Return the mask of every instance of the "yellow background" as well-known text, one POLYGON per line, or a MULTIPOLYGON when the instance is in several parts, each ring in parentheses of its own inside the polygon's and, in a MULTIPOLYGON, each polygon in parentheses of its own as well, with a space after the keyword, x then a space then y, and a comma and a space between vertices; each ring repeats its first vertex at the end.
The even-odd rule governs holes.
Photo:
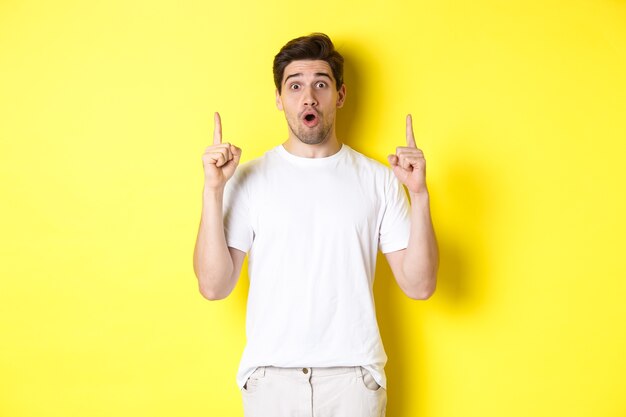
POLYGON ((241 147, 246 162, 287 138, 284 116, 275 109, 271 65, 273 56, 288 39, 315 31, 327 32, 346 59, 347 105, 340 113, 339 136, 353 147, 381 161, 404 143, 404 115, 412 112, 417 143, 426 154, 433 218, 442 254, 438 291, 426 302, 405 298, 380 256, 375 290, 381 331, 388 355, 389 417, 626 416, 626 218, 626 159, 626 4, 623 0, 575 1, 331 1, 305 2, 269 1, 5 1, 0 1, 0 417, 243 416, 234 377, 245 341, 244 322, 248 279, 244 275, 229 298, 209 303, 198 293, 191 259, 200 215, 202 183, 201 154, 211 142, 213 111, 221 111, 225 138, 241 147))

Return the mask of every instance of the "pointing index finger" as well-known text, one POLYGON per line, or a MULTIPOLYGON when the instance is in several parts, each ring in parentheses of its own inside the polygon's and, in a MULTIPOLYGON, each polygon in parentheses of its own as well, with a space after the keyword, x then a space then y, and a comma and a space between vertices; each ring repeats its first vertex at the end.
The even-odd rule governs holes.
POLYGON ((221 144, 222 142, 222 131, 221 120, 220 116, 218 112, 215 112, 214 117, 214 127, 213 140, 213 144, 221 144))
POLYGON ((406 134, 407 146, 410 147, 416 148, 416 145, 413 130, 412 122, 412 118, 411 114, 408 114, 406 120, 406 134))

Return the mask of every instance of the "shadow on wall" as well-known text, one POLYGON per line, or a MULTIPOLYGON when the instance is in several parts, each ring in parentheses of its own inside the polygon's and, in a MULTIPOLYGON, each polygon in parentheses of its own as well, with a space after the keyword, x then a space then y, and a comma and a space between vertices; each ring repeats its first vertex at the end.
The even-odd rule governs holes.
POLYGON ((362 87, 357 68, 360 68, 359 57, 349 51, 341 50, 344 60, 344 82, 346 85, 346 99, 342 108, 338 110, 336 122, 336 133, 338 139, 354 149, 358 148, 358 138, 354 139, 354 130, 350 127, 360 125, 359 102, 362 91, 362 87))
POLYGON ((398 417, 410 415, 418 409, 418 415, 425 415, 432 407, 429 403, 432 397, 428 383, 433 368, 424 347, 429 335, 424 333, 422 325, 424 314, 445 311, 453 319, 456 314, 469 315, 484 307, 490 286, 488 282, 488 259, 480 259, 488 254, 488 197, 492 191, 487 188, 493 186, 487 169, 472 165, 465 159, 445 164, 450 166, 441 182, 431 185, 431 210, 440 253, 437 290, 428 301, 410 300, 399 288, 383 254, 378 256, 374 290, 379 324, 388 360, 386 371, 389 386, 388 397, 387 417, 398 417))
POLYGON ((452 161, 440 186, 444 196, 442 204, 449 204, 449 208, 441 210, 448 218, 442 220, 446 227, 440 227, 439 246, 442 253, 439 274, 440 278, 438 290, 449 311, 462 311, 466 314, 484 305, 488 292, 491 287, 487 281, 491 275, 489 253, 489 247, 498 243, 489 241, 492 229, 490 214, 497 203, 499 193, 495 189, 494 176, 499 174, 478 165, 475 160, 472 165, 466 160, 452 161))

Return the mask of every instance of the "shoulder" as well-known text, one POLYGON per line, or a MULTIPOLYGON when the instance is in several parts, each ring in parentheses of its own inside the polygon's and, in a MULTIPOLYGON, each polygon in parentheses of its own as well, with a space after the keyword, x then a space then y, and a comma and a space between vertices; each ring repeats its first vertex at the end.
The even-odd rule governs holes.
POLYGON ((360 170, 366 171, 373 175, 386 181, 389 181, 393 176, 393 172, 390 167, 381 162, 358 151, 346 145, 347 147, 347 154, 352 163, 360 170))
POLYGON ((270 167, 272 166, 271 160, 275 157, 276 148, 272 148, 259 157, 240 163, 233 176, 233 179, 238 182, 247 182, 252 180, 260 175, 270 167))

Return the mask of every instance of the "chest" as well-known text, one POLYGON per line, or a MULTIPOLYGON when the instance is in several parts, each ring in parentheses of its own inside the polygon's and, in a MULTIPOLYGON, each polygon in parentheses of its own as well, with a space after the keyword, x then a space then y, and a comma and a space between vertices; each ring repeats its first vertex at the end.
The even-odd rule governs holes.
POLYGON ((321 231, 344 232, 348 233, 365 229, 375 227, 381 215, 383 196, 373 179, 354 171, 342 170, 304 172, 296 173, 285 170, 269 174, 257 189, 253 197, 254 202, 252 215, 255 231, 259 233, 296 235, 301 234, 317 234, 321 231))

